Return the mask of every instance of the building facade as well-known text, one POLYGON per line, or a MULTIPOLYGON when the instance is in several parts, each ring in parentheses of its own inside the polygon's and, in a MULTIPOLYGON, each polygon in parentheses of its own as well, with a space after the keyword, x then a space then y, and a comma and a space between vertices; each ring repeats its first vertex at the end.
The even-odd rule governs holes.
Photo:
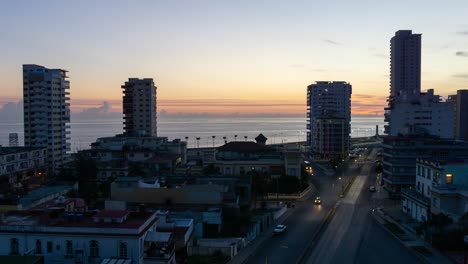
POLYGON ((385 133, 390 136, 427 133, 427 134, 434 135, 444 138, 451 139, 455 138, 455 128, 454 124, 456 119, 455 104, 453 100, 442 101, 439 95, 435 95, 433 89, 429 89, 426 93, 421 93, 418 97, 414 97, 410 100, 401 99, 393 101, 391 106, 385 108, 385 121, 389 123, 385 128, 385 133))
POLYGON ((167 223, 165 215, 159 215, 159 212, 132 212, 125 210, 105 210, 92 215, 74 212, 61 211, 58 207, 54 207, 46 212, 32 211, 12 211, 4 214, 0 223, 0 255, 39 255, 44 257, 45 263, 106 263, 111 259, 120 263, 176 263, 175 258, 176 243, 180 240, 188 241, 193 231, 193 221, 189 219, 182 219, 167 223))
POLYGON ((137 78, 129 78, 122 87, 123 91, 123 103, 124 125, 124 130, 125 134, 134 135, 139 135, 153 137, 157 137, 157 89, 152 78, 139 79, 137 78))
POLYGON ((47 152, 46 148, 11 147, 0 147, 0 177, 7 177, 10 184, 14 184, 35 176, 42 176, 46 171, 47 166, 46 163, 47 152))
POLYGON ((169 175, 174 173, 176 167, 186 162, 187 151, 186 142, 176 139, 170 141, 165 137, 133 136, 117 135, 112 137, 97 138, 97 141, 91 144, 91 148, 80 152, 84 155, 94 160, 98 168, 98 178, 104 180, 110 177, 125 177, 133 173, 140 173, 132 176, 152 176, 169 175))
POLYGON ((457 91, 456 100, 456 121, 455 125, 456 137, 459 140, 468 141, 468 90, 459 90, 457 91))
POLYGON ((68 158, 67 153, 70 149, 69 125, 70 119, 69 89, 70 87, 66 70, 58 69, 49 69, 42 66, 29 64, 23 66, 23 93, 24 115, 24 141, 26 147, 36 147, 47 148, 47 163, 52 172, 56 172, 68 158))
POLYGON ((351 115, 351 102, 352 86, 347 82, 317 82, 307 87, 307 142, 312 154, 327 155, 334 153, 347 154, 349 150, 349 142, 351 115), (331 152, 320 152, 321 150, 325 151, 325 148, 319 147, 327 144, 320 140, 334 141, 338 141, 342 143, 336 146, 341 149, 335 149, 331 152), (322 130, 325 129, 328 123, 330 129, 336 125, 342 126, 339 132, 329 135, 325 138, 322 130), (327 119, 330 120, 327 124, 327 119))
POLYGON ((391 60, 390 63, 390 96, 394 98, 400 97, 408 99, 414 96, 418 97, 421 90, 421 34, 413 34, 411 30, 401 30, 396 32, 394 37, 391 38, 390 53, 391 60))
POLYGON ((402 189, 402 210, 418 221, 423 222, 428 220, 432 214, 436 214, 443 213, 451 217, 456 221, 465 213, 468 212, 468 198, 467 194, 468 180, 468 161, 463 159, 444 161, 435 161, 431 159, 417 159, 416 164, 416 183, 414 188, 402 189))
POLYGON ((384 187, 393 194, 399 193, 402 188, 406 188, 415 185, 415 171, 417 158, 428 159, 433 159, 442 161, 454 159, 462 157, 468 157, 468 143, 454 140, 442 139, 433 136, 421 135, 412 135, 408 136, 400 136, 394 137, 388 136, 383 139, 382 147, 383 149, 383 157, 382 161, 383 167, 383 179, 384 187))

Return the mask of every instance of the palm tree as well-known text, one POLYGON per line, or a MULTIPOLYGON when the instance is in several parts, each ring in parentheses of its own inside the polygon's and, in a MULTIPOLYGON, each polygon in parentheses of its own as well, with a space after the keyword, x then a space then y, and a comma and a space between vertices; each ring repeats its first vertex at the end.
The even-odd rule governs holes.
POLYGON ((248 136, 244 136, 245 141, 247 141, 248 136))
POLYGON ((236 142, 237 140, 238 135, 234 135, 235 139, 236 142))
POLYGON ((197 148, 199 148, 199 145, 200 137, 196 137, 197 143, 197 148))
POLYGON ((189 141, 188 143, 189 138, 187 135, 185 138, 187 146, 188 148, 189 143, 189 141))
POLYGON ((226 136, 224 136, 223 139, 225 144, 227 144, 226 136))
POLYGON ((215 137, 217 136, 213 135, 212 137, 213 147, 214 149, 215 145, 215 137))

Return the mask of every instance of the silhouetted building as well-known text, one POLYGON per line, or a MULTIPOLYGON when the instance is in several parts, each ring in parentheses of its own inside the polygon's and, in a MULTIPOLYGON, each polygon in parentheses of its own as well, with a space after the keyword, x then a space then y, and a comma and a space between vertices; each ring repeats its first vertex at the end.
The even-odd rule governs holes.
POLYGON ((459 90, 458 89, 456 97, 455 95, 456 109, 456 119, 455 124, 456 138, 460 140, 468 141, 468 90, 459 90))
POLYGON ((47 147, 47 162, 49 167, 56 171, 60 168, 63 163, 67 161, 67 153, 70 149, 69 136, 70 132, 68 123, 70 122, 69 83, 66 70, 58 69, 50 69, 37 65, 28 64, 23 66, 23 91, 24 113, 24 142, 26 147, 47 147))
POLYGON ((152 78, 139 79, 137 78, 129 78, 129 80, 122 86, 124 95, 123 100, 124 128, 125 134, 134 135, 141 135, 153 137, 157 137, 157 88, 154 83, 152 78))
POLYGON ((444 138, 452 139, 455 138, 455 119, 454 102, 448 100, 444 102, 439 95, 435 95, 433 88, 424 93, 421 92, 421 34, 412 34, 412 30, 399 30, 391 40, 390 86, 390 95, 388 99, 388 107, 385 108, 385 133, 390 136, 417 134, 425 133, 444 138))
POLYGON ((390 106, 385 109, 385 121, 389 123, 385 127, 385 133, 390 136, 417 134, 425 133, 437 136, 443 138, 451 139, 455 138, 455 102, 452 100, 442 101, 439 95, 435 95, 433 89, 429 89, 426 93, 422 93, 417 97, 414 96, 412 100, 399 100, 392 102, 390 106))
POLYGON ((382 149, 383 147, 383 172, 382 177, 385 188, 393 193, 399 193, 401 188, 409 187, 415 185, 416 165, 416 159, 430 159, 442 161, 451 160, 462 157, 468 157, 468 142, 457 141, 455 140, 443 139, 425 134, 400 136, 395 137, 389 136, 383 138, 382 149))
POLYGON ((421 89, 421 34, 412 34, 412 30, 401 30, 396 32, 394 37, 391 40, 391 49, 390 54, 391 58, 390 81, 390 96, 395 98, 400 96, 408 99, 413 96, 419 96, 421 89))
POLYGON ((352 86, 347 82, 317 82, 309 86, 307 90, 307 106, 308 110, 307 117, 307 142, 312 155, 328 156, 333 155, 346 156, 349 150, 349 145, 351 113, 351 100, 352 86), (335 131, 331 134, 324 134, 326 129, 335 131), (333 146, 328 143, 335 142, 333 146), (341 126, 337 130, 336 126, 341 126))

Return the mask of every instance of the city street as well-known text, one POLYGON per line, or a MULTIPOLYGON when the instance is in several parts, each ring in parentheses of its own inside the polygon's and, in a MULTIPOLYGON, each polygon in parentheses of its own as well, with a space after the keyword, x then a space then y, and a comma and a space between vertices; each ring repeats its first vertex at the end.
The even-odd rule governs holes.
POLYGON ((338 202, 338 207, 332 220, 308 259, 306 263, 396 263, 417 263, 418 261, 408 250, 373 221, 371 211, 378 202, 373 198, 379 196, 381 190, 378 188, 376 193, 369 192, 369 186, 374 185, 377 181, 371 166, 366 166, 362 171, 361 175, 357 176, 346 197, 342 200, 338 202))
POLYGON ((294 212, 290 215, 284 223, 287 227, 286 232, 277 236, 273 236, 260 245, 253 255, 248 258, 247 263, 294 263, 300 258, 328 212, 335 204, 338 199, 340 194, 344 187, 346 182, 350 177, 352 173, 356 173, 356 169, 348 169, 343 173, 338 173, 339 175, 328 176, 316 171, 313 181, 320 193, 313 193, 311 197, 306 201, 298 205, 294 212), (316 196, 320 196, 322 200, 322 205, 315 205, 314 200, 316 196))

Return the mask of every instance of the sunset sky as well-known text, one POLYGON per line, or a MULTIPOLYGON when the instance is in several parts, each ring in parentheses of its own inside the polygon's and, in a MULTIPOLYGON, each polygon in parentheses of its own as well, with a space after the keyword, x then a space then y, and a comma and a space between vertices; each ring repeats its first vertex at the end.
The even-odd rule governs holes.
POLYGON ((273 1, 171 0, 133 1, 21 1, 2 1, 0 11, 0 104, 22 100, 21 64, 38 64, 52 68, 62 68, 69 71, 71 85, 72 111, 78 112, 90 107, 99 107, 103 101, 109 102, 112 111, 121 111, 121 86, 129 77, 154 78, 158 89, 158 108, 171 113, 277 113, 300 114, 305 112, 306 87, 315 81, 324 80, 348 81, 353 85, 353 114, 380 114, 389 90, 389 42, 395 31, 406 28, 423 34, 422 69, 422 89, 435 88, 436 92, 445 96, 468 86, 468 1, 328 1, 273 1))

